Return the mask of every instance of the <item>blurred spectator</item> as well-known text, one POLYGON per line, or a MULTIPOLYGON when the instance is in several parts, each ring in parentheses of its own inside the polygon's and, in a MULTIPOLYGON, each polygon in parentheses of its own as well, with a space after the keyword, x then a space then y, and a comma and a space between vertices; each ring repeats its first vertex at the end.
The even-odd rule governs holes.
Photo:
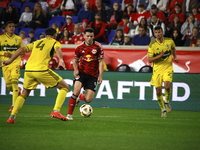
POLYGON ((154 34, 154 28, 157 26, 161 26, 164 34, 165 32, 165 25, 161 20, 160 21, 156 15, 152 15, 151 17, 151 21, 149 25, 150 33, 150 35, 149 35, 151 39, 151 41, 155 39, 154 34))
POLYGON ((200 12, 198 12, 198 7, 197 6, 193 6, 192 9, 192 13, 195 19, 195 21, 200 21, 200 12))
POLYGON ((182 7, 183 0, 170 0, 169 4, 167 8, 167 13, 170 14, 174 12, 175 12, 175 4, 179 3, 182 7))
POLYGON ((150 11, 151 7, 153 4, 157 6, 158 9, 164 12, 166 12, 167 7, 169 0, 150 0, 147 8, 145 9, 148 11, 150 11))
POLYGON ((121 8, 124 12, 125 10, 128 6, 128 5, 132 5, 133 6, 133 10, 135 10, 136 2, 136 0, 122 0, 122 4, 121 8))
POLYGON ((52 25, 52 29, 53 27, 56 31, 56 36, 57 36, 60 30, 57 24, 55 23, 53 23, 52 25))
POLYGON ((135 14, 134 25, 137 26, 142 18, 144 18, 148 19, 150 17, 150 13, 145 10, 144 7, 145 9, 144 4, 139 4, 138 7, 138 12, 135 14))
POLYGON ((149 26, 147 22, 147 19, 146 18, 142 18, 140 21, 140 22, 136 27, 135 31, 135 35, 140 33, 138 32, 139 26, 143 26, 145 28, 147 36, 148 35, 150 35, 150 31, 151 31, 149 28, 149 26))
POLYGON ((90 3, 89 2, 85 2, 84 7, 85 8, 79 11, 77 17, 78 15, 78 23, 81 24, 81 22, 85 19, 87 19, 89 24, 91 22, 95 19, 92 18, 94 18, 93 13, 90 9, 90 3))
POLYGON ((193 27, 192 31, 192 35, 188 38, 186 40, 184 44, 184 46, 188 46, 193 47, 196 45, 199 34, 199 28, 197 27, 193 27))
POLYGON ((39 0, 39 2, 42 6, 43 11, 44 9, 45 14, 48 14, 49 5, 48 4, 46 1, 47 0, 39 0))
POLYGON ((134 8, 132 4, 128 4, 126 8, 125 6, 124 14, 125 14, 129 15, 129 19, 133 24, 134 20, 135 14, 134 12, 134 8))
POLYGON ((34 30, 30 30, 28 36, 29 34, 28 40, 28 44, 29 44, 37 40, 35 37, 35 35, 34 30))
POLYGON ((119 22, 120 22, 123 15, 123 12, 120 8, 120 6, 118 2, 114 2, 113 5, 113 6, 108 16, 108 23, 109 21, 108 28, 109 30, 114 29, 114 30, 116 29, 119 22))
POLYGON ((28 27, 29 22, 32 20, 32 14, 30 6, 26 6, 25 8, 25 12, 22 13, 19 20, 19 23, 17 24, 18 28, 24 28, 28 27))
POLYGON ((159 18, 158 19, 163 21, 163 24, 164 22, 166 26, 167 24, 167 20, 165 16, 165 15, 161 9, 160 11, 154 3, 151 7, 150 12, 151 16, 154 15, 155 15, 159 18))
POLYGON ((169 18, 168 22, 172 22, 173 19, 175 15, 178 15, 180 19, 180 23, 181 21, 183 23, 185 20, 185 14, 181 12, 181 6, 178 2, 176 5, 175 3, 175 12, 172 13, 169 17, 169 18))
POLYGON ((187 19, 186 20, 181 27, 181 33, 184 37, 184 39, 186 39, 191 36, 193 28, 193 27, 198 25, 196 21, 195 20, 194 16, 191 14, 187 17, 187 19))
POLYGON ((19 21, 19 15, 17 11, 16 10, 14 5, 9 5, 7 9, 5 14, 4 23, 6 23, 8 21, 13 21, 16 25, 19 21))
POLYGON ((39 36, 40 39, 42 39, 46 37, 46 34, 45 33, 41 33, 39 36))
POLYGON ((72 44, 76 44, 77 45, 84 41, 84 37, 82 33, 81 32, 80 27, 77 23, 74 28, 74 35, 72 37, 72 44))
POLYGON ((129 34, 130 29, 133 29, 134 27, 131 21, 129 21, 129 15, 126 14, 122 16, 122 21, 118 24, 117 29, 122 29, 124 32, 124 34, 129 34))
POLYGON ((123 45, 124 43, 124 33, 122 29, 118 29, 117 28, 116 33, 114 36, 113 41, 112 39, 111 43, 108 44, 111 45, 123 45))
POLYGON ((49 7, 49 12, 50 18, 54 16, 61 15, 61 10, 60 9, 62 1, 63 0, 48 0, 46 1, 49 7))
POLYGON ((101 20, 105 23, 107 23, 107 18, 108 16, 105 5, 102 3, 102 0, 97 0, 95 1, 96 7, 97 8, 94 12, 95 14, 98 13, 101 15, 101 20))
POLYGON ((19 35, 22 39, 23 46, 24 45, 25 45, 29 44, 28 39, 27 37, 26 39, 26 33, 24 31, 20 31, 19 35))
POLYGON ((45 28, 46 26, 46 22, 47 24, 46 20, 45 13, 43 9, 42 8, 41 4, 39 3, 35 3, 33 12, 32 19, 29 23, 28 27, 31 28, 35 29, 38 28, 45 28))
POLYGON ((95 15, 95 21, 90 23, 90 28, 94 29, 94 40, 99 42, 102 43, 107 43, 107 39, 105 35, 105 31, 106 27, 105 24, 101 19, 101 14, 97 13, 95 15))
POLYGON ((188 14, 192 12, 192 8, 193 6, 197 6, 198 5, 198 1, 196 0, 183 0, 182 7, 182 13, 186 14, 187 17, 188 15, 188 14))
POLYGON ((75 0, 62 0, 61 8, 62 14, 63 16, 70 15, 76 15, 77 8, 76 7, 75 0))
POLYGON ((134 45, 148 45, 150 42, 150 38, 146 33, 145 28, 141 26, 139 26, 139 30, 138 28, 139 34, 135 35, 132 39, 132 42, 130 42, 134 45))
POLYGON ((62 29, 61 27, 60 32, 62 32, 66 29, 72 34, 74 30, 74 23, 72 21, 72 17, 68 15, 66 17, 66 24, 62 26, 62 29))
POLYGON ((181 31, 177 29, 174 29, 172 32, 171 38, 172 38, 176 46, 183 46, 184 42, 184 40, 182 40, 183 35, 179 32, 181 31))
POLYGON ((5 26, 4 24, 2 27, 2 30, 0 34, 2 34, 6 33, 5 26))
POLYGON ((90 5, 89 6, 90 8, 93 12, 97 9, 95 4, 95 0, 85 0, 88 1, 90 5))
POLYGON ((128 36, 124 36, 124 44, 122 45, 132 45, 131 40, 132 39, 128 36))
POLYGON ((72 40, 70 34, 70 32, 66 29, 65 29, 62 34, 61 38, 59 40, 60 43, 63 44, 72 44, 72 40))
POLYGON ((195 46, 196 47, 200 47, 200 36, 197 40, 197 42, 195 46))
POLYGON ((143 4, 144 6, 145 11, 146 10, 149 4, 149 0, 136 0, 136 6, 135 4, 136 12, 138 12, 138 6, 139 4, 143 4))
POLYGON ((87 27, 88 29, 88 21, 89 20, 85 19, 82 21, 81 32, 82 34, 87 27))
POLYGON ((5 13, 6 13, 5 10, 6 9, 1 6, 0 7, 0 27, 4 26, 5 21, 4 23, 5 13))
POLYGON ((170 22, 166 28, 166 31, 165 36, 170 37, 172 36, 172 32, 175 28, 176 29, 180 31, 182 26, 182 22, 181 24, 180 19, 178 15, 175 15, 171 23, 170 22))

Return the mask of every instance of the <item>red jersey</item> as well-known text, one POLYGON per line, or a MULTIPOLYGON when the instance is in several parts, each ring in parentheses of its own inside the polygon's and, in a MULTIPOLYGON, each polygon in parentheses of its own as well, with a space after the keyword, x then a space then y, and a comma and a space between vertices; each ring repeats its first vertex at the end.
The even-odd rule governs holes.
POLYGON ((70 23, 69 25, 67 24, 63 25, 61 29, 60 28, 60 32, 64 31, 66 29, 71 33, 73 33, 74 29, 74 23, 70 23))
POLYGON ((79 65, 78 68, 80 72, 93 76, 97 78, 98 78, 99 72, 99 59, 103 59, 104 57, 104 52, 100 43, 95 41, 91 46, 88 46, 83 42, 75 48, 75 59, 80 59, 79 65))
POLYGON ((53 9, 57 7, 59 3, 60 5, 62 2, 62 0, 48 0, 46 1, 50 8, 54 8, 53 9))
POLYGON ((140 23, 140 21, 142 18, 146 18, 147 19, 151 16, 149 12, 145 11, 138 13, 135 14, 134 22, 135 21, 138 23, 140 23))
POLYGON ((70 38, 67 40, 60 38, 59 41, 61 44, 72 44, 72 39, 70 38))
POLYGON ((175 15, 179 16, 180 20, 180 22, 184 23, 185 21, 185 14, 183 13, 177 13, 179 14, 175 13, 172 13, 169 17, 169 18, 168 22, 172 22, 175 15))
POLYGON ((79 44, 84 41, 84 37, 83 34, 79 34, 77 35, 73 35, 72 38, 71 42, 72 40, 72 44, 79 44))

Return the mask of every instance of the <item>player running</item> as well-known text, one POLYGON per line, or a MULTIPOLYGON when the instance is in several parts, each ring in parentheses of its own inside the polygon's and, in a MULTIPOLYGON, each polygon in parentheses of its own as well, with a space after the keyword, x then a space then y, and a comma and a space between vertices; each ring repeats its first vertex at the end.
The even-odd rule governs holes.
MULTIPOLYGON (((15 29, 15 25, 13 21, 8 21, 7 23, 6 21, 5 27, 6 33, 1 35, 0 36, 0 60, 3 61, 7 60, 16 52, 18 48, 23 47, 22 40, 20 36, 14 34, 15 29)), ((18 88, 18 80, 20 77, 20 65, 21 59, 19 55, 11 64, 10 64, 6 66, 2 66, 2 71, 3 75, 6 85, 7 89, 12 92, 12 104, 9 110, 9 112, 11 112, 15 103, 16 99, 20 93, 20 88, 18 88)))
POLYGON ((68 108, 68 114, 67 116, 68 120, 73 120, 72 116, 74 109, 75 105, 79 102, 79 99, 84 101, 88 103, 91 102, 94 96, 96 89, 97 83, 100 84, 102 83, 103 73, 104 52, 100 43, 94 41, 94 30, 90 28, 86 28, 84 32, 84 39, 86 40, 76 47, 75 52, 75 57, 73 62, 74 72, 73 74, 75 78, 74 81, 74 89, 73 94, 70 99, 69 101, 68 108), (86 92, 85 96, 84 94, 80 94, 82 86, 85 90, 86 92))
POLYGON ((3 64, 8 65, 14 61, 16 59, 17 59, 20 54, 26 52, 32 52, 29 58, 25 67, 23 90, 21 95, 17 98, 13 109, 9 118, 6 123, 14 123, 15 119, 16 116, 18 112, 23 105, 26 99, 29 95, 31 91, 31 90, 36 89, 37 85, 41 83, 47 88, 55 87, 59 89, 60 90, 57 96, 54 108, 50 116, 53 117, 60 119, 67 122, 67 118, 61 115, 60 110, 65 100, 66 95, 68 91, 69 86, 67 84, 60 76, 50 69, 48 67, 48 63, 53 56, 55 52, 59 58, 59 62, 58 66, 62 66, 65 70, 65 65, 63 60, 63 56, 61 50, 61 44, 57 41, 54 39, 56 35, 56 30, 52 28, 47 28, 45 32, 46 36, 47 37, 42 39, 34 42, 24 47, 20 48, 12 55, 10 59, 3 62, 3 64))
POLYGON ((158 103, 160 107, 162 112, 161 117, 167 117, 166 112, 171 112, 172 109, 169 103, 169 101, 171 90, 171 85, 173 74, 172 56, 173 54, 174 61, 178 63, 178 59, 177 59, 175 46, 174 41, 170 38, 163 37, 163 31, 161 27, 157 25, 154 30, 154 34, 156 38, 156 39, 152 41, 149 45, 148 52, 148 61, 153 64, 153 72, 150 84, 154 86, 155 86, 156 90, 157 100, 158 98, 158 103), (162 91, 162 84, 164 81, 165 95, 165 101, 163 100, 162 91))

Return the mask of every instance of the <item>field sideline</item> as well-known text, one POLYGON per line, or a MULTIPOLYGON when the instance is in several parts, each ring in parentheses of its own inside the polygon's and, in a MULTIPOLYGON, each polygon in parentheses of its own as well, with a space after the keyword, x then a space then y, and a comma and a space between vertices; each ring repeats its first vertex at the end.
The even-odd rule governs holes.
MULTIPOLYGON (((169 113, 167 118, 160 118, 160 110, 132 109, 104 108, 93 108, 94 112, 90 118, 83 118, 79 113, 78 108, 76 108, 73 121, 64 122, 54 118, 50 118, 49 115, 52 110, 53 106, 24 105, 17 117, 15 124, 7 124, 6 121, 10 113, 7 111, 10 105, 4 104, 0 104, 0 150, 67 150, 112 150, 189 150, 195 150, 200 149, 200 112, 192 111, 173 111, 169 113)), ((67 107, 64 105, 61 111, 64 116, 67 112, 67 107)))

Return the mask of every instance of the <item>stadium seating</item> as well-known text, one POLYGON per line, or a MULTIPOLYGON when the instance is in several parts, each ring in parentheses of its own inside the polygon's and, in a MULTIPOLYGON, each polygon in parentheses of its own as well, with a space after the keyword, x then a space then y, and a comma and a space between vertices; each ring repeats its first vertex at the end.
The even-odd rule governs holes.
POLYGON ((17 12, 20 14, 22 12, 20 12, 22 4, 21 2, 12 2, 7 5, 9 6, 10 5, 14 5, 17 12))
POLYGON ((14 32, 17 36, 19 33, 19 28, 17 27, 15 27, 15 30, 14 32))
POLYGON ((58 25, 59 28, 61 28, 63 24, 62 22, 53 20, 49 20, 48 25, 50 27, 52 27, 52 23, 53 25, 54 23, 58 25))
POLYGON ((35 30, 35 37, 36 39, 40 39, 40 35, 41 33, 45 33, 46 28, 38 28, 36 29, 35 30))
POLYGON ((26 6, 30 6, 31 10, 31 13, 33 11, 35 3, 33 2, 25 2, 27 3, 23 3, 20 9, 20 13, 23 13, 25 9, 26 6))
POLYGON ((62 22, 64 25, 65 20, 65 16, 53 16, 55 17, 51 18, 51 20, 62 22))
POLYGON ((78 21, 78 16, 72 16, 72 21, 75 25, 78 21))
POLYGON ((19 31, 24 31, 26 34, 26 36, 27 38, 30 30, 35 30, 32 28, 23 28, 19 31))
POLYGON ((112 41, 116 33, 116 30, 113 30, 109 33, 108 38, 108 43, 109 45, 112 41))

